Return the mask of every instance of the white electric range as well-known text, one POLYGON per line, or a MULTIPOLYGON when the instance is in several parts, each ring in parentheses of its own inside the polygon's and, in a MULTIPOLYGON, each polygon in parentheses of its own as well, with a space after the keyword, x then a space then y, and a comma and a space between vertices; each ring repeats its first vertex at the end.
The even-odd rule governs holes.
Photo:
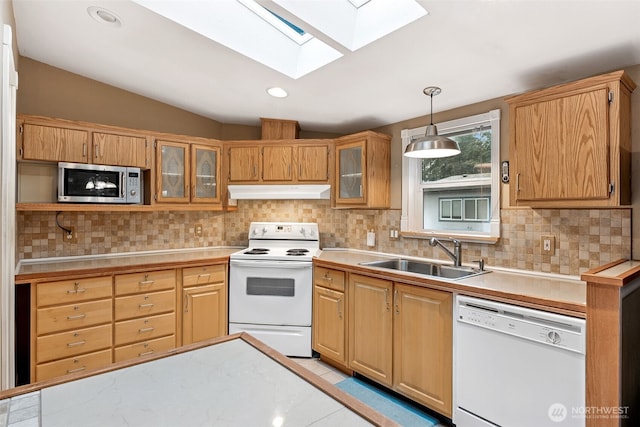
POLYGON ((312 291, 313 286, 312 269, 312 258, 320 254, 318 225, 314 223, 272 222, 251 222, 249 230, 249 247, 230 255, 229 302, 229 333, 247 332, 287 356, 312 357, 311 345, 312 291))

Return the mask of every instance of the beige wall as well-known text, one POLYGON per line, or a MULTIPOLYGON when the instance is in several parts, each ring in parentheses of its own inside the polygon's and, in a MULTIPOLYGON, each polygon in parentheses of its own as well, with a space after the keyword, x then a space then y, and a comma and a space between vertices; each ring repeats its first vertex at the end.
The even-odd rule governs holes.
POLYGON ((116 88, 24 57, 20 57, 20 82, 17 101, 17 113, 38 115, 156 131, 214 138, 219 138, 222 126, 219 122, 116 88))
MULTIPOLYGON (((38 115, 119 126, 131 128, 227 140, 261 139, 261 127, 235 124, 226 124, 123 90, 48 65, 25 57, 20 57, 20 89, 18 93, 17 108, 18 113, 38 115)), ((331 138, 337 135, 330 133, 301 130, 300 138, 331 138)))

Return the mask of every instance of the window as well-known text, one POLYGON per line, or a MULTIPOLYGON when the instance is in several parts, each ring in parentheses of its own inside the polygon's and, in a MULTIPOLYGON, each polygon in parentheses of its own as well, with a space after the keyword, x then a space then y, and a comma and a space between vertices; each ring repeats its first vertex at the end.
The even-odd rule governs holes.
MULTIPOLYGON (((437 124, 438 133, 455 140, 461 148, 461 154, 452 157, 435 159, 419 159, 403 157, 403 191, 401 229, 407 236, 422 237, 442 236, 453 237, 465 241, 494 242, 500 237, 500 201, 499 166, 500 144, 500 110, 493 110, 486 113, 437 124)), ((412 141, 424 135, 426 127, 402 130, 403 150, 412 141)))

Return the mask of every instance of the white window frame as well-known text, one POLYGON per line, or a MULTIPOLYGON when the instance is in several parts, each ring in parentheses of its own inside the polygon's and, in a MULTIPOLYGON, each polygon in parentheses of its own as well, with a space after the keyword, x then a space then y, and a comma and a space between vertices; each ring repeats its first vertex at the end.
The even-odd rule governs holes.
MULTIPOLYGON (((487 181, 491 186, 491 201, 489 227, 487 232, 457 230, 453 231, 423 228, 423 194, 424 188, 436 188, 441 185, 443 189, 468 186, 468 182, 436 184, 432 183, 422 184, 422 159, 402 157, 402 198, 401 231, 404 237, 425 238, 437 237, 454 238, 463 241, 485 243, 496 243, 500 237, 500 125, 501 111, 497 109, 485 113, 436 124, 440 136, 482 125, 490 124, 492 133, 491 160, 491 177, 487 181)), ((426 125, 418 128, 408 129, 403 129, 401 133, 403 153, 411 140, 424 135, 426 130, 426 125)))

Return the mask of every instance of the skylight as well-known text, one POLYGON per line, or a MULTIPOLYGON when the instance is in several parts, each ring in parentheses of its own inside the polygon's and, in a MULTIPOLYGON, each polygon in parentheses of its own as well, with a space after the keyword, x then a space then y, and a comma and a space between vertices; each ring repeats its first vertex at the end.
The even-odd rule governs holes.
POLYGON ((214 1, 190 0, 132 0, 136 3, 185 27, 294 79, 299 78, 342 57, 344 53, 323 42, 305 29, 306 27, 322 33, 352 51, 364 46, 428 13, 414 0, 259 0, 236 0, 214 1))
POLYGON ((270 10, 262 6, 253 0, 236 0, 239 2, 290 39, 300 45, 301 45, 314 38, 301 28, 288 21, 270 10))
POLYGON ((272 0, 277 4, 350 50, 354 51, 399 29, 427 14, 426 10, 414 0, 339 0, 329 1, 272 0))

